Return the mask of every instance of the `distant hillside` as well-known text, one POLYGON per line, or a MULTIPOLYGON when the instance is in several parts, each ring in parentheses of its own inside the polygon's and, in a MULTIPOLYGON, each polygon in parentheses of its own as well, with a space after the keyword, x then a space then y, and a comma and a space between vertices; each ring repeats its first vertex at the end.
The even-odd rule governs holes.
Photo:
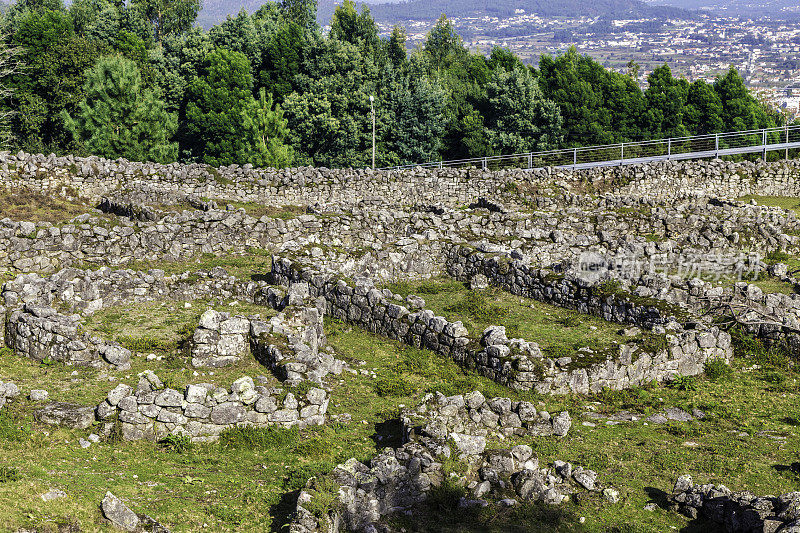
POLYGON ((450 17, 463 17, 479 15, 488 15, 502 18, 513 16, 516 10, 522 9, 526 12, 549 17, 568 17, 591 16, 643 18, 656 17, 660 18, 687 17, 691 16, 690 12, 674 7, 652 6, 638 0, 596 0, 588 2, 584 0, 509 0, 501 3, 496 0, 412 0, 397 4, 386 4, 371 6, 371 10, 376 20, 385 21, 420 20, 435 20, 443 13, 450 17))
MULTIPOLYGON (((225 20, 228 15, 234 16, 244 9, 251 14, 256 11, 268 0, 203 0, 203 7, 197 19, 197 23, 206 29, 225 20)), ((341 0, 318 0, 318 22, 324 26, 329 24, 337 4, 341 4, 341 0)), ((361 0, 356 0, 356 4, 361 4, 361 0)))
MULTIPOLYGON (((582 0, 509 0, 502 2, 495 0, 413 0, 396 3, 383 1, 369 2, 371 12, 378 22, 401 22, 407 20, 435 20, 443 13, 450 17, 463 17, 481 15, 504 17, 514 16, 516 9, 524 9, 526 13, 533 13, 549 17, 576 16, 592 16, 646 18, 664 18, 691 17, 691 12, 676 7, 656 6, 647 4, 638 0, 596 0, 589 2, 582 0)), ((198 19, 199 24, 207 28, 224 20, 229 15, 235 15, 243 8, 251 13, 255 11, 263 4, 265 0, 204 0, 203 8, 198 19)), ((318 9, 318 21, 323 26, 328 24, 339 0, 319 0, 318 9)))

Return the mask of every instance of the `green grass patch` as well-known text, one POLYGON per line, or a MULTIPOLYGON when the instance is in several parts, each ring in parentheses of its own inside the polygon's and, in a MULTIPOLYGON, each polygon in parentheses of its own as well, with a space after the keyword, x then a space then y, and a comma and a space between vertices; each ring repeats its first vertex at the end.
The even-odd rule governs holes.
POLYGON ((795 197, 773 196, 748 195, 738 198, 739 201, 749 202, 754 199, 757 205, 777 207, 788 210, 791 210, 800 216, 800 198, 795 197))
POLYGON ((161 269, 168 275, 179 274, 201 270, 207 271, 217 267, 225 268, 229 274, 241 279, 264 279, 271 270, 271 253, 265 250, 249 248, 246 254, 236 254, 222 255, 206 253, 189 258, 183 258, 179 261, 156 261, 144 260, 127 263, 124 267, 138 270, 161 269))
POLYGON ((404 289, 406 293, 422 294, 427 308, 451 321, 461 321, 468 330, 471 337, 477 339, 489 325, 505 325, 508 338, 517 337, 536 342, 547 354, 555 354, 559 357, 572 355, 577 348, 588 346, 601 351, 605 351, 629 340, 619 335, 620 325, 607 322, 597 317, 579 314, 574 311, 513 295, 496 288, 492 288, 479 292, 469 290, 464 284, 447 280, 429 280, 425 282, 406 283, 404 289), (422 285, 428 289, 425 293, 418 290, 422 285))

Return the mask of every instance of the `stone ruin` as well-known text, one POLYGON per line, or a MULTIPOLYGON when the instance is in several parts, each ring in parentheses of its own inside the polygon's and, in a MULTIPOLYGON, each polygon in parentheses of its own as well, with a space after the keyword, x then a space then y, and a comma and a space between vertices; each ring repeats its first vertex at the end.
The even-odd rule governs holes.
POLYGON ((294 391, 257 385, 252 378, 245 376, 234 381, 229 389, 208 383, 186 386, 184 391, 167 388, 153 371, 141 375, 135 389, 127 384, 119 384, 95 410, 98 421, 105 422, 103 432, 107 434, 114 430, 115 423, 119 423, 122 437, 126 440, 150 439, 159 440, 169 435, 187 436, 194 442, 215 441, 225 429, 241 425, 263 427, 274 425, 285 427, 295 426, 302 427, 324 424, 329 400, 326 390, 316 387, 294 391))
MULTIPOLYGON (((792 211, 739 201, 745 195, 800 196, 800 163, 692 161, 585 170, 416 169, 392 171, 317 169, 257 169, 247 166, 168 165, 0 152, 0 185, 73 200, 75 193, 98 208, 60 224, 0 219, 0 271, 17 275, 2 288, 3 344, 17 355, 58 364, 94 366, 113 373, 130 368, 131 352, 116 343, 81 331, 82 319, 112 306, 163 300, 182 302, 206 298, 234 298, 278 312, 270 319, 210 309, 203 314, 186 347, 193 369, 232 368, 251 355, 281 382, 277 388, 261 376, 243 376, 230 383, 196 383, 180 389, 168 388, 152 370, 116 386, 97 407, 51 401, 33 415, 41 422, 85 427, 98 422, 106 434, 118 429, 126 440, 182 435, 197 441, 213 441, 227 428, 245 425, 307 426, 325 424, 333 390, 326 379, 348 369, 327 344, 322 324, 328 316, 411 346, 428 349, 510 388, 546 394, 586 394, 698 374, 709 360, 729 361, 734 351, 726 325, 735 324, 756 338, 800 354, 800 297, 796 275, 778 258, 800 252, 800 222, 792 211), (606 354, 580 346, 570 356, 548 357, 536 339, 510 338, 500 323, 473 337, 462 324, 434 314, 421 296, 398 297, 385 284, 442 277, 460 281, 479 291, 489 287, 640 330, 657 343, 625 342, 606 354), (201 255, 253 255, 264 257, 264 268, 245 281, 219 269, 171 275, 161 270, 125 269, 138 261, 184 261, 201 255), (722 286, 693 275, 700 271, 735 276, 752 273, 791 289, 793 293, 764 292, 746 276, 722 286), (588 277, 583 268, 587 255, 603 267, 599 275, 588 277), (689 263, 689 273, 672 268, 689 263)), ((567 412, 552 415, 525 403, 473 393, 451 397, 431 396, 401 416, 405 443, 398 449, 385 449, 367 465, 351 459, 333 471, 339 505, 324 517, 307 510, 318 488, 313 482, 301 493, 291 531, 298 533, 326 528, 373 531, 393 512, 415 509, 443 480, 443 461, 449 456, 467 463, 467 471, 454 477, 469 494, 463 505, 495 505, 501 495, 556 504, 577 491, 601 492, 611 502, 619 496, 591 471, 559 460, 545 466, 527 444, 492 450, 486 444, 504 439, 559 438, 568 432, 572 420, 567 412)), ((794 496, 757 498, 684 481, 674 495, 674 503, 689 516, 703 515, 733 531, 795 531, 794 496)), ((14 384, 0 381, 0 407, 20 394, 14 384)))
MULTIPOLYGON (((620 352, 591 365, 573 364, 573 358, 546 359, 535 342, 518 339, 508 339, 503 326, 488 328, 480 339, 469 339, 467 329, 459 322, 452 323, 428 310, 423 309, 412 312, 400 302, 377 289, 366 279, 352 286, 335 275, 303 266, 284 258, 273 262, 271 277, 274 282, 284 284, 307 282, 312 295, 323 297, 326 302, 326 311, 330 316, 356 324, 365 329, 416 347, 422 347, 451 358, 457 362, 511 388, 548 393, 580 393, 597 392, 604 387, 622 389, 656 380, 660 381, 679 375, 692 375, 702 372, 705 361, 713 359, 729 360, 732 354, 730 335, 714 326, 693 325, 695 329, 684 329, 671 314, 664 315, 658 308, 631 303, 612 296, 594 295, 591 290, 564 290, 563 297, 554 291, 542 291, 552 297, 551 302, 568 308, 587 309, 595 307, 611 320, 645 327, 663 323, 671 329, 659 326, 665 337, 664 347, 650 354, 632 345, 620 345, 620 352)), ((416 305, 424 305, 424 300, 417 298, 416 305)))
POLYGON ((598 492, 611 502, 619 501, 618 490, 603 485, 594 471, 559 460, 542 466, 531 447, 524 444, 505 449, 487 449, 488 438, 501 436, 562 437, 569 431, 571 420, 567 411, 553 416, 526 402, 513 402, 507 398, 485 398, 479 391, 465 395, 446 397, 440 393, 427 395, 416 409, 405 411, 401 417, 405 443, 398 449, 385 448, 367 464, 351 459, 337 466, 328 477, 333 484, 335 502, 324 516, 310 512, 312 499, 319 496, 319 480, 313 479, 300 494, 290 531, 296 533, 351 531, 364 532, 385 530, 383 522, 394 513, 414 513, 433 491, 448 480, 461 487, 468 496, 462 497, 460 506, 516 505, 516 499, 508 498, 509 491, 522 501, 538 501, 557 506, 576 492, 598 492), (466 466, 462 474, 444 472, 443 464, 449 458, 457 458, 466 466))
POLYGON ((722 485, 705 484, 697 485, 693 483, 691 476, 685 475, 678 478, 670 499, 673 507, 692 519, 703 517, 722 528, 728 533, 796 533, 800 532, 800 492, 794 492, 776 496, 771 495, 759 497, 749 492, 734 492, 722 485))

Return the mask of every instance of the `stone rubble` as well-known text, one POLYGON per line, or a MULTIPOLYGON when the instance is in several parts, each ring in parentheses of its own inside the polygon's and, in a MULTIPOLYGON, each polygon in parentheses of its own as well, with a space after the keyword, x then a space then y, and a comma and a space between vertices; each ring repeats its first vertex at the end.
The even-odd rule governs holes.
POLYGON ((511 490, 520 501, 538 501, 554 505, 561 503, 573 493, 587 491, 601 493, 611 504, 619 500, 619 491, 601 485, 595 472, 563 461, 540 467, 538 458, 530 446, 522 444, 508 449, 486 450, 486 436, 526 436, 567 435, 571 419, 566 411, 554 417, 544 412, 539 413, 529 404, 513 402, 506 398, 485 399, 478 391, 462 396, 446 397, 438 393, 427 397, 415 409, 403 411, 402 422, 407 443, 397 449, 385 448, 366 465, 353 458, 337 466, 327 478, 336 486, 336 502, 322 517, 307 510, 320 489, 320 480, 312 479, 301 492, 289 531, 295 533, 352 531, 361 532, 384 531, 381 520, 392 513, 415 511, 424 503, 431 491, 446 481, 442 458, 456 456, 468 466, 463 475, 453 473, 447 478, 470 493, 474 500, 461 499, 463 505, 490 505, 490 499, 500 506, 511 502, 503 496, 511 490), (523 428, 519 421, 519 411, 530 420, 523 428))
POLYGON ((749 492, 733 492, 725 486, 709 484, 699 485, 693 483, 691 476, 683 475, 676 482, 670 499, 676 509, 692 519, 702 517, 711 522, 719 525, 728 533, 752 533, 756 532, 775 533, 800 533, 800 492, 794 492, 776 496, 767 496, 759 497, 749 492))

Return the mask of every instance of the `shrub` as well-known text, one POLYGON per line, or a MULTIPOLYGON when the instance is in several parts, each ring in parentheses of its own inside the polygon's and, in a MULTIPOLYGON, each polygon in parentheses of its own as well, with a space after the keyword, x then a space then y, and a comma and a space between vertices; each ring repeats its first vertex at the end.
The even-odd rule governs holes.
POLYGON ((8 347, 4 347, 0 348, 0 357, 7 356, 15 354, 14 353, 12 349, 8 347))
POLYGON ((292 389, 293 394, 297 397, 305 397, 311 389, 317 386, 313 382, 307 380, 300 382, 297 386, 292 389))
POLYGON ((669 384, 670 388, 682 391, 691 391, 696 390, 697 386, 696 382, 696 378, 693 376, 676 376, 669 384))
POLYGON ((113 444, 120 443, 124 440, 123 435, 121 422, 117 419, 115 420, 111 430, 104 440, 109 443, 113 444))
POLYGON ((764 261, 768 264, 785 263, 791 260, 791 256, 784 252, 778 250, 774 250, 765 255, 764 261))
POLYGON ((605 298, 619 294, 622 290, 622 285, 620 281, 615 279, 609 279, 595 286, 595 289, 599 296, 605 298))
POLYGON ((562 317, 557 320, 558 323, 565 327, 575 327, 581 325, 583 322, 583 317, 578 313, 570 313, 562 317))
POLYGON ((548 357, 555 359, 572 356, 574 354, 575 350, 568 346, 562 345, 555 345, 545 348, 545 352, 548 357))
POLYGON ((22 441, 28 438, 32 431, 30 426, 27 422, 23 421, 22 417, 12 415, 6 410, 0 413, 0 439, 11 441, 22 441))
POLYGON ((0 483, 5 482, 13 481, 17 481, 21 478, 16 468, 8 466, 0 466, 0 483))
POLYGON ((173 375, 167 374, 163 374, 160 378, 165 388, 168 388, 176 390, 180 390, 183 388, 177 378, 173 375))
POLYGON ((222 504, 213 504, 208 507, 208 512, 223 522, 230 525, 238 525, 246 518, 246 511, 222 504))
POLYGON ((442 483, 437 487, 432 488, 429 493, 428 499, 428 503, 431 507, 440 511, 452 511, 456 510, 462 497, 466 496, 466 489, 460 485, 451 478, 447 476, 442 483))
POLYGON ((488 303, 483 295, 475 291, 470 291, 459 301, 444 308, 446 311, 465 315, 475 320, 484 321, 489 321, 504 317, 508 315, 508 310, 509 309, 488 303))
POLYGON ((331 449, 331 443, 323 439, 315 438, 305 438, 295 446, 294 451, 297 454, 304 457, 319 457, 325 455, 325 453, 331 449))
POLYGON ((176 350, 178 346, 175 341, 170 341, 148 337, 119 336, 116 340, 127 349, 137 353, 150 352, 167 352, 176 350))
POLYGON ((399 375, 394 375, 387 378, 382 378, 377 381, 375 385, 375 389, 378 395, 382 397, 397 397, 408 396, 414 393, 415 387, 401 376, 399 375))
POLYGON ((732 369, 722 358, 714 358, 706 361, 704 365, 704 372, 710 381, 715 381, 726 379, 732 375, 732 369))
POLYGON ((701 428, 697 422, 669 422, 663 428, 670 434, 675 436, 684 438, 691 437, 697 437, 702 436, 703 433, 701 428))
POLYGON ((338 496, 339 486, 330 478, 326 476, 314 478, 311 482, 309 488, 311 499, 302 506, 319 520, 323 521, 325 524, 329 524, 329 514, 336 511, 340 504, 338 496))
POLYGON ((667 349, 667 341, 665 335, 646 334, 638 345, 643 351, 654 354, 661 352, 667 349))
POLYGON ((193 444, 190 437, 185 435, 176 435, 169 435, 159 441, 158 442, 159 446, 164 449, 181 454, 191 451, 193 444))
POLYGON ((745 332, 743 328, 737 326, 730 329, 734 350, 734 354, 738 357, 752 357, 756 362, 762 366, 781 368, 789 368, 791 360, 784 345, 779 343, 775 343, 769 346, 760 339, 755 338, 752 334, 745 332))
POLYGON ((335 467, 333 463, 326 461, 301 465, 291 469, 283 482, 283 488, 288 491, 293 491, 303 488, 311 478, 318 477, 323 477, 335 467))
POLYGON ((278 449, 287 450, 297 445, 300 440, 300 434, 298 428, 294 426, 290 428, 270 427, 241 426, 225 429, 220 435, 219 444, 224 447, 256 450, 257 449, 278 449))

